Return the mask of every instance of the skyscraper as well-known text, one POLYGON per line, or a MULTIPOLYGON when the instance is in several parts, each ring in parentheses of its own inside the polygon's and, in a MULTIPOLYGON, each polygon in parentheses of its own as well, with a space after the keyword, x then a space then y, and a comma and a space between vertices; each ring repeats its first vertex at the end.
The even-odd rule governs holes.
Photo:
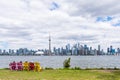
POLYGON ((100 55, 101 54, 100 45, 98 45, 98 53, 96 54, 100 55))
POLYGON ((51 55, 51 37, 49 33, 49 54, 47 55, 51 55))
POLYGON ((112 44, 110 47, 110 53, 112 56, 113 51, 112 53, 113 49, 112 44))
POLYGON ((98 45, 98 51, 100 51, 100 45, 98 45))

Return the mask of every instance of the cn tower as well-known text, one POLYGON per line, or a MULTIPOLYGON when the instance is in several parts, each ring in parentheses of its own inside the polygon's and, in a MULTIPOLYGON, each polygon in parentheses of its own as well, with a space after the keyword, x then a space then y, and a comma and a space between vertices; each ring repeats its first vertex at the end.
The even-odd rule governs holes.
POLYGON ((49 33, 49 54, 47 55, 51 55, 51 37, 49 33))

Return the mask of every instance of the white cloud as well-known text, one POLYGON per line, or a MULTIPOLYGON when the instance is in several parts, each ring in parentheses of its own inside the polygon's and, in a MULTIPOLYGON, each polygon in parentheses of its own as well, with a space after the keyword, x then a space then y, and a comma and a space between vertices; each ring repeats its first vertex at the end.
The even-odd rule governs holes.
POLYGON ((1 0, 0 3, 0 30, 1 34, 0 35, 0 39, 1 43, 3 42, 7 42, 8 44, 7 48, 11 48, 15 49, 17 48, 24 47, 36 49, 41 48, 48 48, 48 39, 49 33, 51 33, 52 39, 52 47, 54 46, 58 47, 66 45, 67 43, 71 43, 71 44, 79 42, 82 44, 87 44, 91 46, 96 47, 96 45, 101 44, 104 49, 110 45, 114 45, 115 47, 119 47, 118 42, 119 44, 120 36, 120 28, 113 25, 114 24, 118 23, 120 20, 120 14, 119 16, 120 10, 120 5, 119 7, 120 1, 118 0, 101 0, 103 1, 93 0, 88 1, 86 0, 55 0, 57 1, 51 0, 23 0, 11 0, 13 1, 7 0, 1 0), (96 21, 97 17, 101 17, 101 16, 105 17, 108 16, 112 16, 113 18, 111 21, 107 22, 98 22, 96 21), (51 11, 50 9, 51 7, 53 2, 60 6, 56 9, 51 11))

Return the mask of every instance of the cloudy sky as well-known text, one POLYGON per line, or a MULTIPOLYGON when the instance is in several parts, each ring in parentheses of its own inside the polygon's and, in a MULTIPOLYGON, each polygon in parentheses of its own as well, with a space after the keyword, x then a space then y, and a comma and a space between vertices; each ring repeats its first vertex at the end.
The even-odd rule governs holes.
POLYGON ((21 47, 24 48, 26 47, 30 49, 41 49, 48 48, 48 42, 49 32, 52 38, 52 47, 56 46, 57 47, 65 46, 68 43, 73 44, 75 43, 86 44, 89 46, 97 47, 99 43, 104 50, 107 46, 113 45, 115 49, 116 47, 120 47, 120 0, 0 0, 0 48, 3 49, 7 49, 11 48, 12 49, 16 49, 21 47))

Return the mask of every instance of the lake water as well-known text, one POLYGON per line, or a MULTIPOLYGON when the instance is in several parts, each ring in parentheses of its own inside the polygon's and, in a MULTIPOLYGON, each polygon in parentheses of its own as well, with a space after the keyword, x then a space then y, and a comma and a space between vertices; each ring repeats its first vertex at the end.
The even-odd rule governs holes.
POLYGON ((115 67, 120 68, 120 56, 0 56, 0 68, 7 68, 9 67, 9 63, 13 61, 36 61, 40 62, 42 67, 47 67, 58 68, 62 68, 63 66, 63 61, 68 58, 70 57, 71 59, 71 67, 75 67, 75 66, 83 68, 102 68, 100 67, 107 68, 113 68, 115 67))

